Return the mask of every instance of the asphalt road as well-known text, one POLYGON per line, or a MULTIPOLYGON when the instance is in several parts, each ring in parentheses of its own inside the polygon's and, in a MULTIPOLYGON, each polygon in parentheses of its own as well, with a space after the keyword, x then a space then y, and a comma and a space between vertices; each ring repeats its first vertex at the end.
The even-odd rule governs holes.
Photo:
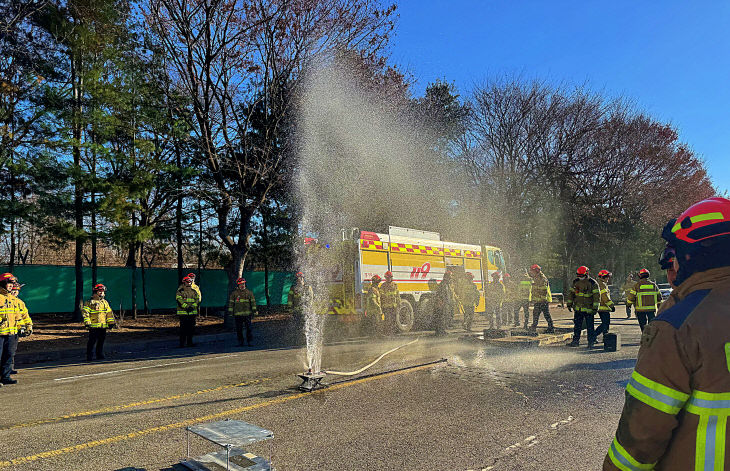
MULTIPOLYGON (((440 339, 421 332, 387 339, 354 339, 326 345, 323 357, 324 369, 348 371, 361 367, 385 351, 419 337, 418 342, 393 352, 365 373, 377 373, 442 359, 446 362, 343 382, 341 377, 327 376, 330 387, 313 393, 298 393, 296 374, 304 371, 304 348, 254 349, 221 345, 213 349, 169 350, 169 354, 146 360, 133 352, 106 363, 45 365, 24 369, 16 376, 20 384, 0 388, 0 469, 42 470, 173 470, 186 453, 186 426, 229 418, 247 421, 274 431, 275 440, 251 446, 251 452, 267 457, 272 444, 276 470, 522 470, 598 470, 613 435, 623 403, 623 389, 633 367, 640 342, 638 325, 621 314, 614 316, 612 330, 622 333, 623 349, 611 354, 599 349, 576 348, 548 347, 521 350, 501 349, 462 341, 457 330, 440 339)), ((213 444, 192 438, 191 455, 196 456, 216 450, 213 444)), ((563 325, 569 325, 566 312, 557 311, 563 325)))

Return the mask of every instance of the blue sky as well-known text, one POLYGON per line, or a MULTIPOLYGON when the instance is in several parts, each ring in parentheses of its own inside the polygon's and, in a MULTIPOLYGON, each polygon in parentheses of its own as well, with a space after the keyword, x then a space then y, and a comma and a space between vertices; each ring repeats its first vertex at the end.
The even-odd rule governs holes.
POLYGON ((398 11, 400 16, 392 43, 391 60, 417 80, 414 92, 420 95, 427 84, 439 79, 454 83, 461 94, 467 97, 473 87, 488 78, 505 74, 572 84, 587 83, 589 87, 611 96, 623 95, 636 103, 637 107, 658 119, 672 124, 679 130, 681 139, 706 161, 712 180, 721 191, 730 191, 730 32, 730 2, 722 0, 713 1, 659 0, 650 1, 602 0, 565 1, 555 0, 530 1, 516 0, 400 0, 398 11))

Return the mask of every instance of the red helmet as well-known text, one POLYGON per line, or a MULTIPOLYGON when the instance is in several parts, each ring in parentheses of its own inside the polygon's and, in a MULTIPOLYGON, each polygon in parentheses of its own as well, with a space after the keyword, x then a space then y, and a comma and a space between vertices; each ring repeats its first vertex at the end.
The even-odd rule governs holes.
POLYGON ((189 276, 185 276, 182 280, 183 282, 188 281, 192 281, 190 282, 194 281, 189 276))
POLYGON ((299 271, 300 272, 297 272, 295 276, 298 278, 303 278, 304 276, 303 272, 299 271))
POLYGON ((533 264, 530 268, 531 270, 536 271, 541 271, 541 267, 537 264, 533 264))
POLYGON ((13 273, 2 273, 4 274, 0 274, 0 281, 11 280, 9 281, 14 281, 15 277, 11 274, 13 273))
POLYGON ((507 273, 505 273, 504 276, 504 278, 510 278, 510 275, 507 273))
POLYGON ((650 275, 650 271, 647 269, 646 268, 642 268, 638 273, 640 278, 648 278, 650 275))
POLYGON ((492 273, 491 276, 494 279, 498 279, 500 277, 500 273, 497 271, 496 271, 492 273))
POLYGON ((467 278, 472 279, 474 279, 474 274, 470 272, 467 272, 466 274, 467 278))
POLYGON ((612 274, 606 270, 604 269, 598 272, 598 277, 608 277, 612 274))
POLYGON ((699 202, 691 206, 678 217, 675 223, 670 230, 673 235, 679 240, 689 244, 693 244, 700 241, 725 235, 730 235, 730 200, 719 197, 712 197, 699 202))
POLYGON ((581 266, 577 268, 576 272, 578 276, 587 276, 589 271, 589 268, 586 266, 581 266))
POLYGON ((93 292, 104 291, 106 291, 106 289, 105 285, 101 284, 96 284, 93 288, 93 292))
POLYGON ((186 275, 188 276, 186 277, 188 277, 194 280, 196 277, 195 273, 190 273, 186 275))
POLYGON ((238 278, 236 282, 237 284, 241 284, 246 283, 246 280, 243 278, 238 278))
POLYGON ((373 282, 377 282, 381 281, 381 277, 379 275, 375 274, 376 275, 373 275, 371 279, 373 282))
POLYGON ((387 278, 392 278, 393 276, 392 272, 390 271, 386 271, 384 275, 386 279, 387 278))

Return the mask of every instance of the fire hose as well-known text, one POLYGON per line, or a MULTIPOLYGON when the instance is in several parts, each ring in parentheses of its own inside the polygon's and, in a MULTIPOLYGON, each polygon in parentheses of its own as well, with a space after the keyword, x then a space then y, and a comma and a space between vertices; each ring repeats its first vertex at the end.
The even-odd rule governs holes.
POLYGON ((410 345, 418 341, 420 339, 416 337, 416 339, 410 342, 403 344, 388 351, 382 354, 377 358, 373 361, 367 365, 355 371, 349 372, 344 372, 332 371, 328 370, 323 372, 329 375, 346 376, 353 376, 359 374, 364 371, 378 363, 380 360, 389 354, 394 352, 398 350, 403 347, 410 345))

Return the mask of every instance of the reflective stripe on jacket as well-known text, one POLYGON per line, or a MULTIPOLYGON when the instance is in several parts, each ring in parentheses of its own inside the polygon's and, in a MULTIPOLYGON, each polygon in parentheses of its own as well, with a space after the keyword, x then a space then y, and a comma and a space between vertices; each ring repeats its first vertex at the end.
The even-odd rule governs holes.
POLYGON ((517 296, 518 300, 524 302, 528 302, 531 300, 532 282, 529 276, 524 279, 520 281, 518 287, 517 292, 517 296))
POLYGON ((582 279, 580 278, 575 278, 566 298, 567 307, 571 307, 577 312, 597 312, 600 304, 600 291, 597 283, 593 278, 587 277, 582 279))
POLYGON ((386 281, 380 285, 379 290, 380 294, 381 308, 384 309, 397 309, 400 305, 400 296, 398 287, 396 283, 386 281))
POLYGON ((247 289, 236 288, 229 297, 228 306, 228 311, 235 316, 248 316, 257 314, 257 307, 255 298, 253 292, 247 289))
POLYGON ((83 318, 83 322, 93 328, 105 328, 115 323, 115 322, 112 310, 106 299, 100 299, 92 296, 92 298, 84 303, 82 310, 83 318))
POLYGON ((617 431, 603 464, 603 470, 640 470, 659 469, 667 471, 701 471, 730 469, 730 455, 727 451, 727 419, 730 414, 730 273, 730 266, 694 274, 673 291, 670 300, 662 305, 661 313, 644 329, 636 365, 627 385, 625 404, 617 431))
POLYGON ((607 284, 603 281, 600 278, 597 282, 599 287, 600 297, 600 302, 599 311, 610 311, 614 304, 610 297, 610 293, 607 284))
POLYGON ((26 304, 21 299, 16 296, 15 300, 17 307, 17 309, 20 319, 18 323, 19 326, 22 326, 32 330, 32 320, 29 314, 26 304))
POLYGON ((200 298, 197 291, 191 287, 183 285, 184 286, 179 287, 176 293, 177 315, 196 315, 198 306, 200 301, 200 298))
POLYGON ((641 312, 656 311, 662 299, 660 291, 655 283, 647 279, 640 279, 629 292, 627 299, 627 305, 635 304, 636 311, 641 312))

